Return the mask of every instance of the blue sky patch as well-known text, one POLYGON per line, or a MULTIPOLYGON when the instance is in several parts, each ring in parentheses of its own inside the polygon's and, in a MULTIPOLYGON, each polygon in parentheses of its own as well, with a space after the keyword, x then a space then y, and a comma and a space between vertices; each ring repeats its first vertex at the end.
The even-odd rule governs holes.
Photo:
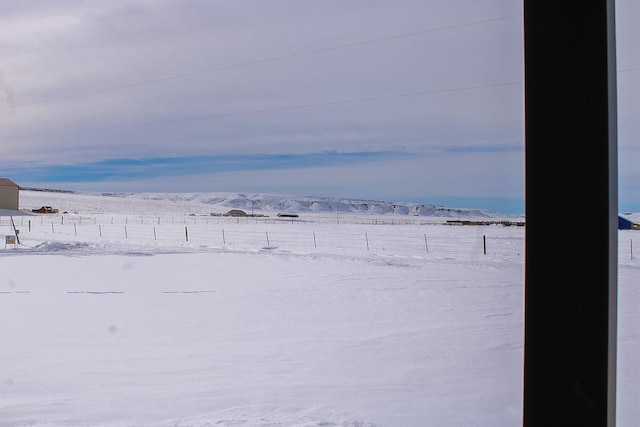
POLYGON ((366 152, 344 153, 329 151, 331 152, 300 154, 260 154, 172 157, 129 159, 111 159, 90 163, 66 165, 42 165, 17 168, 6 168, 4 173, 18 181, 31 181, 64 183, 91 182, 98 182, 110 180, 124 180, 173 176, 181 176, 206 173, 217 173, 256 170, 273 170, 348 165, 377 160, 387 160, 393 157, 406 156, 406 154, 387 152, 366 152))

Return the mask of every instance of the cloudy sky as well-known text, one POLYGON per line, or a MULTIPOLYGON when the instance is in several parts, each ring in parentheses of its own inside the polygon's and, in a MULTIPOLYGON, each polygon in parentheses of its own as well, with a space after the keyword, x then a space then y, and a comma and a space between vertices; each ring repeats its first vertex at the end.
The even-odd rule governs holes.
MULTIPOLYGON (((0 3, 0 173, 23 186, 92 191, 255 192, 435 203, 458 207, 478 207, 513 213, 524 212, 524 162, 522 1, 507 0, 384 0, 323 1, 279 0, 29 1, 7 0, 0 3)), ((618 1, 618 61, 620 122, 620 210, 640 210, 640 149, 637 142, 640 108, 640 56, 633 44, 637 39, 634 26, 640 16, 640 8, 634 0, 618 1)))

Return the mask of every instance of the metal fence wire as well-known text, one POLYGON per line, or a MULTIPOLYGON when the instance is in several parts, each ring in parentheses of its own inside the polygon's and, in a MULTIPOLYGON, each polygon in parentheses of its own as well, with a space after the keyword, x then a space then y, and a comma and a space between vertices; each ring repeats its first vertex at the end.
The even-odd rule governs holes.
MULTIPOLYGON (((339 222, 334 218, 317 218, 313 221, 269 218, 198 217, 128 216, 92 216, 71 215, 67 216, 25 216, 12 218, 24 245, 34 245, 43 241, 84 242, 130 245, 153 245, 159 247, 189 247, 203 249, 209 248, 247 250, 276 250, 296 252, 367 253, 406 256, 429 256, 451 258, 486 256, 499 257, 524 257, 524 227, 496 225, 451 225, 420 220, 348 218, 339 222)), ((619 236, 619 253, 621 258, 635 259, 633 252, 633 231, 621 230, 619 236)), ((14 234, 10 217, 0 217, 0 235, 14 234)))

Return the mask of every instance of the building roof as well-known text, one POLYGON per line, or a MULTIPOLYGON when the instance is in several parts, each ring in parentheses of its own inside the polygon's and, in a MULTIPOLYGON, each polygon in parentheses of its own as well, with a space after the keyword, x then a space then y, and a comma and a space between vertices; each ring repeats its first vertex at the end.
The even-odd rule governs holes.
POLYGON ((618 217, 618 229, 621 230, 636 229, 640 229, 640 225, 636 224, 633 222, 623 217, 619 216, 618 217))
POLYGON ((18 185, 14 182, 9 179, 5 178, 0 178, 0 186, 13 186, 18 187, 18 185))

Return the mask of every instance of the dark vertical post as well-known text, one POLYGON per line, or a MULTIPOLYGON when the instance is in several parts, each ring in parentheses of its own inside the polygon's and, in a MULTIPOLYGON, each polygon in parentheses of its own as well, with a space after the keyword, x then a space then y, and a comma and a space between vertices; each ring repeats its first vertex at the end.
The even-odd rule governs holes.
POLYGON ((17 244, 21 244, 19 238, 19 230, 16 229, 15 224, 15 223, 12 216, 10 216, 10 220, 13 231, 14 231, 15 237, 17 244))
POLYGON ((525 140, 526 224, 525 319, 523 421, 525 427, 544 426, 615 426, 617 263, 617 170, 614 0, 601 0, 568 2, 524 0, 525 80, 525 140), (587 208, 588 215, 578 223, 570 217, 572 210, 587 208), (590 250, 576 252, 559 242, 559 238, 590 250))

